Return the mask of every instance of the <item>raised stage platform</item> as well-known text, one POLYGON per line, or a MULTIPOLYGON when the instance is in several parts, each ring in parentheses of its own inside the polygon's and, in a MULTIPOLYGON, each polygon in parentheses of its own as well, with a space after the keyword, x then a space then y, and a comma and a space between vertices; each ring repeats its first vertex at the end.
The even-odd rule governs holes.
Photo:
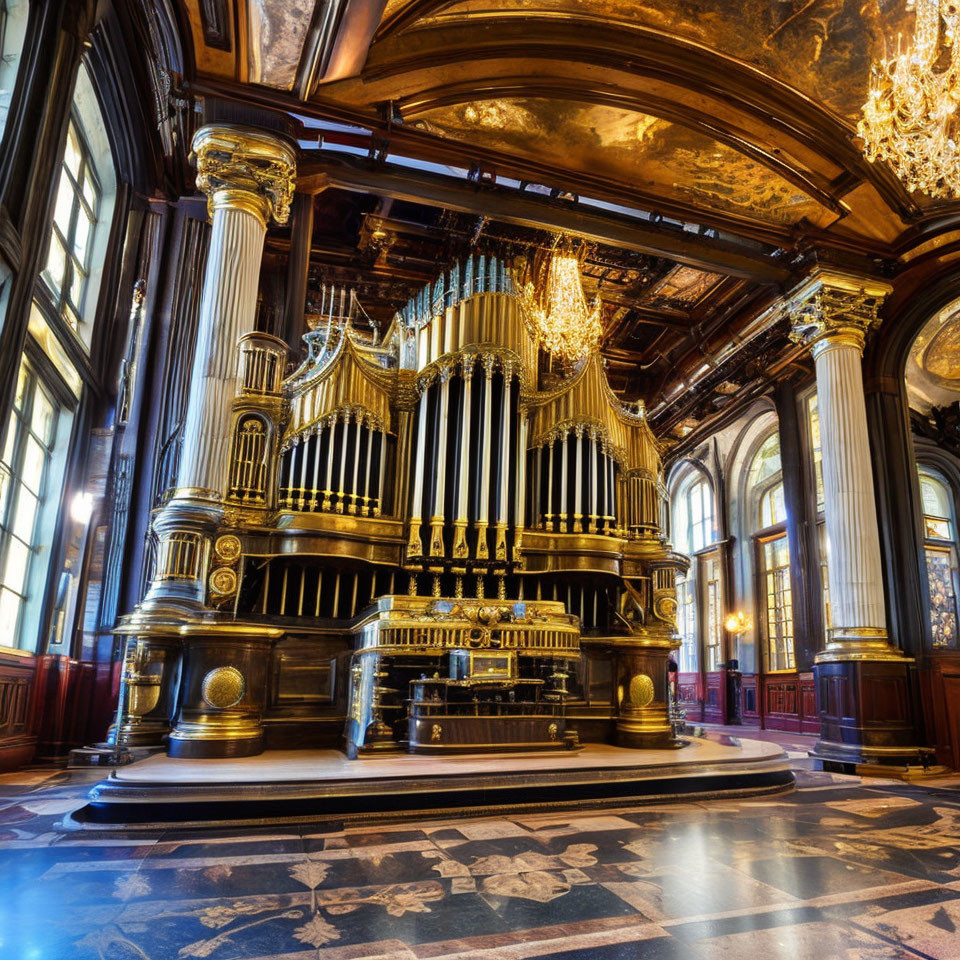
POLYGON ((792 789, 794 781, 787 756, 778 744, 710 734, 702 737, 686 737, 684 746, 676 750, 635 750, 594 743, 565 753, 520 753, 431 757, 394 754, 352 761, 336 750, 269 751, 257 757, 232 759, 174 759, 160 753, 118 769, 91 790, 89 804, 72 815, 73 827, 141 826, 145 829, 171 824, 210 824, 290 821, 440 814, 446 811, 488 813, 504 805, 514 809, 559 808, 570 804, 658 802, 680 799, 761 795, 792 789))

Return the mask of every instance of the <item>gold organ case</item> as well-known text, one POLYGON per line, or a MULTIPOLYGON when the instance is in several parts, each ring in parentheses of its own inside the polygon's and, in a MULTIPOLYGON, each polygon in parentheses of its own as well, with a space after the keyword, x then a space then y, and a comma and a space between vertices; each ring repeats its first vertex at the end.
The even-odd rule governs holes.
POLYGON ((391 749, 415 752, 575 748, 580 741, 608 741, 638 747, 675 745, 666 680, 669 652, 677 645, 675 575, 687 561, 672 553, 663 536, 664 492, 660 452, 640 406, 625 406, 608 386, 601 357, 593 352, 558 376, 522 319, 509 267, 493 256, 474 255, 441 276, 406 305, 379 340, 357 323, 358 303, 350 291, 325 287, 320 314, 309 316, 305 360, 287 377, 287 344, 263 333, 247 334, 237 344, 237 393, 231 404, 232 446, 215 529, 192 524, 164 533, 153 583, 192 577, 204 584, 205 601, 195 610, 154 599, 126 618, 119 630, 128 636, 117 738, 122 742, 146 744, 168 734, 168 752, 178 756, 243 756, 271 747, 343 745, 351 758, 391 749), (150 673, 151 700, 132 699, 150 673))

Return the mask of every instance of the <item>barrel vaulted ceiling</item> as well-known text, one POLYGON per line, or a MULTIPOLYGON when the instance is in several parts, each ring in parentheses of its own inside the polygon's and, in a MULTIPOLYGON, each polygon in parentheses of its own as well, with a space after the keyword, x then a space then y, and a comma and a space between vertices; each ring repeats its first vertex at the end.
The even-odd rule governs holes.
MULTIPOLYGON (((715 327, 764 308, 766 285, 781 283, 808 249, 897 271, 916 259, 960 257, 960 219, 956 205, 910 195, 885 168, 865 162, 855 138, 856 121, 866 93, 870 63, 898 33, 911 34, 914 15, 901 0, 458 0, 182 0, 193 53, 193 84, 197 94, 235 97, 295 114, 303 123, 301 144, 316 142, 300 166, 305 190, 320 184, 337 163, 352 168, 329 185, 359 192, 372 181, 359 160, 327 153, 332 144, 375 158, 403 156, 408 164, 382 192, 405 203, 419 198, 462 215, 476 213, 529 226, 530 183, 549 193, 555 203, 582 203, 574 215, 557 206, 543 223, 656 258, 671 270, 647 270, 644 282, 613 287, 621 302, 608 302, 606 347, 612 360, 656 373, 704 359, 715 327), (475 190, 487 190, 483 204, 432 181, 421 195, 411 184, 411 157, 469 170, 475 190), (594 225, 604 204, 608 210, 640 210, 647 219, 640 231, 594 225), (509 201, 497 193, 502 184, 518 184, 525 197, 509 201), (686 300, 656 292, 664 285, 686 290, 686 300), (343 133, 357 127, 368 139, 343 133), (331 134, 329 120, 344 128, 331 134)), ((665 389, 666 377, 648 373, 624 390, 643 394, 665 389)), ((356 224, 377 210, 353 208, 356 224)))

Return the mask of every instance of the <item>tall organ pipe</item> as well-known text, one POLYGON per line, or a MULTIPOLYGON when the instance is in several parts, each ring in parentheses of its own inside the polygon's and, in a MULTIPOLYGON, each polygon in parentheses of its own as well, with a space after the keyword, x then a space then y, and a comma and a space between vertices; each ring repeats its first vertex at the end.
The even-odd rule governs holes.
POLYGON ((463 358, 463 384, 460 419, 462 426, 462 437, 459 445, 457 505, 454 533, 453 556, 455 560, 464 560, 468 558, 469 553, 466 537, 469 515, 470 465, 472 410, 472 386, 475 361, 473 355, 468 355, 463 358))

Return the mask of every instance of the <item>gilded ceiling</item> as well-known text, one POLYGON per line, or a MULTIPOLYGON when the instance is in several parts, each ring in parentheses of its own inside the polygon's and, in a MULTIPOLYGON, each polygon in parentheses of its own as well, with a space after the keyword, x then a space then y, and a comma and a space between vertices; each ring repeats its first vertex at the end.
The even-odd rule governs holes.
MULTIPOLYGON (((465 0, 432 5, 432 14, 423 15, 419 22, 473 16, 541 14, 584 17, 657 30, 704 46, 757 67, 827 106, 839 115, 854 120, 865 98, 871 59, 883 54, 883 36, 910 35, 914 17, 903 0, 465 0)), ((384 21, 401 9, 410 6, 410 0, 389 0, 384 21)))
POLYGON ((911 406, 925 413, 932 407, 953 403, 960 398, 960 301, 955 301, 947 306, 924 325, 911 347, 907 364, 906 377, 911 406))
POLYGON ((717 212, 758 219, 781 225, 795 224, 804 218, 816 226, 826 226, 836 217, 801 190, 760 163, 703 134, 657 117, 614 107, 543 98, 480 100, 420 112, 410 125, 433 134, 470 143, 480 140, 490 149, 532 159, 542 158, 547 144, 552 152, 551 163, 566 169, 614 179, 644 194, 710 208, 717 212))

